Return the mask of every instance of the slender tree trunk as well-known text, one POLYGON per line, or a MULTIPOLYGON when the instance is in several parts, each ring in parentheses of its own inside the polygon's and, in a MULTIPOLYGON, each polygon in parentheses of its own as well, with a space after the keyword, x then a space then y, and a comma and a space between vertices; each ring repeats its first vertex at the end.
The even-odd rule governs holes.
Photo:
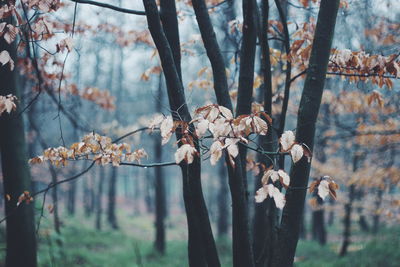
POLYGON ((118 229, 119 227, 118 226, 115 206, 116 208, 117 181, 117 169, 116 167, 112 167, 111 175, 110 179, 108 195, 108 203, 107 218, 108 222, 113 229, 118 229))
POLYGON ((323 200, 318 196, 316 192, 315 192, 313 197, 317 198, 317 202, 319 206, 320 207, 316 210, 312 212, 312 239, 316 241, 320 243, 318 244, 325 245, 326 243, 326 237, 325 220, 324 215, 323 200))
POLYGON ((97 230, 101 230, 102 228, 102 199, 103 191, 105 176, 105 170, 103 166, 100 167, 100 172, 98 184, 98 188, 96 198, 96 218, 95 225, 97 230))
MULTIPOLYGON (((305 143, 312 151, 313 148, 316 122, 322 96, 327 69, 334 31, 339 3, 339 0, 322 0, 319 12, 309 66, 300 104, 299 108, 296 135, 296 140, 301 143, 305 143)), ((310 164, 304 156, 300 161, 293 165, 290 174, 291 179, 290 186, 298 189, 288 189, 286 193, 286 204, 283 210, 281 226, 279 230, 277 243, 274 247, 274 255, 272 261, 272 266, 292 266, 299 236, 299 228, 303 211, 310 169, 310 164)))
POLYGON ((369 224, 368 223, 366 217, 363 212, 362 200, 364 196, 364 190, 363 188, 359 188, 356 192, 356 198, 358 202, 358 205, 357 210, 359 217, 358 223, 360 227, 360 229, 364 232, 369 232, 370 230, 369 224))
MULTIPOLYGON (((195 157, 194 161, 190 164, 182 163, 180 165, 182 173, 183 183, 183 192, 186 212, 188 225, 189 239, 188 243, 189 257, 189 266, 220 266, 220 264, 204 198, 201 185, 201 163, 199 158, 195 157)), ((166 79, 169 103, 172 114, 174 120, 183 120, 187 122, 191 122, 191 117, 185 99, 184 89, 177 70, 170 45, 161 25, 157 6, 155 0, 143 0, 149 29, 160 56, 163 72, 166 79)), ((180 140, 182 133, 178 127, 176 134, 177 140, 180 140)), ((190 130, 194 130, 193 125, 190 125, 190 130)), ((197 140, 193 135, 195 145, 197 140)), ((196 145, 196 150, 200 148, 196 145)))
MULTIPOLYGON (((314 196, 317 200, 318 205, 318 209, 312 212, 312 236, 313 240, 318 241, 321 245, 325 245, 327 237, 326 238, 325 219, 325 210, 324 201, 318 196, 317 192, 314 192, 314 196)), ((316 141, 316 147, 314 151, 314 157, 322 164, 326 163, 327 157, 326 158, 325 148, 327 144, 325 139, 320 139, 316 141)), ((323 136, 325 132, 329 129, 329 123, 330 119, 329 112, 329 104, 324 103, 321 107, 321 118, 325 123, 320 127, 318 136, 323 136)))
POLYGON ((91 214, 91 194, 89 186, 90 180, 90 176, 88 177, 83 182, 83 199, 84 213, 86 217, 89 217, 91 214))
MULTIPOLYGON (((17 208, 18 197, 26 191, 31 191, 31 181, 27 156, 27 149, 25 141, 23 117, 19 113, 21 110, 21 104, 17 102, 17 110, 13 111, 9 114, 5 113, 0 116, 0 141, 1 161, 3 180, 4 194, 11 197, 10 201, 5 201, 6 223, 6 266, 22 266, 33 267, 37 266, 36 259, 36 240, 34 222, 33 203, 28 204, 23 203, 17 208)), ((0 67, 0 95, 4 96, 11 94, 16 96, 20 100, 20 89, 17 85, 17 69, 11 71, 9 64, 0 67)), ((0 51, 8 51, 12 59, 17 63, 16 52, 16 48, 14 44, 9 45, 4 38, 0 38, 0 51)), ((13 23, 11 17, 0 20, 0 22, 13 23)), ((0 5, 4 6, 4 1, 0 5)))
POLYGON ((383 190, 379 188, 378 190, 377 188, 377 194, 375 202, 375 213, 373 217, 373 223, 372 232, 376 234, 377 232, 378 234, 380 223, 380 212, 382 200, 383 192, 383 190))
POLYGON ((218 176, 218 180, 219 186, 217 196, 218 194, 218 201, 217 199, 218 206, 218 210, 217 217, 218 215, 217 224, 217 229, 218 237, 222 238, 227 236, 229 223, 228 221, 229 215, 228 203, 229 191, 227 181, 226 167, 223 162, 220 162, 219 165, 218 176))
MULTIPOLYGON (((166 214, 166 205, 165 182, 165 177, 162 169, 162 167, 155 168, 155 189, 156 211, 156 221, 155 219, 156 232, 155 247, 158 252, 164 254, 165 250, 165 222, 164 222, 166 214)), ((156 162, 162 162, 162 152, 161 141, 162 140, 158 139, 155 145, 156 158, 156 162)))
MULTIPOLYGON (((349 186, 348 197, 348 201, 345 205, 345 214, 343 220, 343 241, 340 252, 340 256, 343 256, 347 254, 348 246, 350 245, 351 239, 350 241, 351 235, 351 220, 353 207, 353 203, 356 197, 356 191, 355 184, 354 186, 353 184, 349 186)), ((357 155, 357 151, 353 157, 353 172, 355 172, 358 168, 359 161, 360 159, 360 155, 357 155)))
POLYGON ((155 208, 154 201, 154 186, 155 182, 154 177, 151 173, 151 172, 146 171, 145 174, 145 193, 144 197, 146 210, 147 213, 151 214, 153 213, 155 208))
MULTIPOLYGON (((253 266, 254 263, 249 225, 249 218, 247 200, 247 183, 244 174, 245 174, 244 167, 240 158, 235 159, 235 168, 232 168, 228 156, 224 156, 228 169, 229 183, 232 199, 232 216, 233 258, 234 266, 253 266)), ((214 30, 204 0, 194 0, 192 2, 198 24, 205 48, 212 67, 214 83, 214 88, 218 104, 227 108, 233 111, 231 100, 229 95, 224 60, 218 44, 214 30)), ((254 18, 255 2, 252 0, 248 1, 244 1, 246 25, 245 29, 245 40, 242 49, 241 80, 241 101, 239 111, 242 114, 247 113, 247 106, 251 107, 252 87, 253 83, 251 82, 250 94, 245 92, 251 79, 252 82, 254 76, 255 31, 254 18), (247 57, 254 58, 247 61, 247 57), (248 75, 251 69, 251 77, 248 75)))
MULTIPOLYGON (((255 205, 253 224, 253 241, 255 262, 256 266, 263 266, 266 260, 271 256, 272 242, 275 230, 276 222, 276 208, 274 202, 270 198, 262 203, 256 204, 255 205)), ((261 4, 260 37, 259 37, 261 44, 261 71, 263 78, 263 83, 261 88, 259 97, 264 103, 264 111, 271 116, 272 112, 272 80, 270 56, 267 32, 268 34, 269 1, 262 1, 261 4)), ((272 131, 268 131, 266 136, 259 136, 259 145, 266 151, 274 151, 273 140, 273 136, 272 131)), ((273 163, 269 158, 259 155, 259 162, 263 163, 268 169, 273 163)), ((261 182, 262 172, 255 180, 255 191, 262 186, 261 182)))
POLYGON ((138 174, 133 181, 133 199, 134 203, 133 207, 134 211, 134 215, 138 215, 137 216, 141 214, 141 209, 140 202, 142 198, 142 191, 140 187, 140 185, 139 178, 141 177, 140 173, 141 174, 142 169, 140 169, 138 174))
POLYGON ((72 181, 69 185, 69 189, 67 195, 68 193, 67 208, 68 214, 73 216, 74 214, 75 216, 76 199, 77 185, 76 181, 72 181))
POLYGON ((349 192, 348 193, 349 197, 349 201, 345 205, 345 215, 343 221, 344 228, 343 233, 343 241, 340 252, 340 256, 343 256, 347 254, 348 247, 351 241, 350 239, 351 237, 351 222, 352 206, 354 199, 355 190, 355 186, 351 185, 349 188, 349 192))
MULTIPOLYGON (((164 173, 162 167, 156 167, 155 170, 155 214, 155 218, 156 236, 154 245, 157 251, 164 255, 165 249, 165 222, 164 222, 166 215, 166 201, 165 178, 164 173)), ((160 136, 156 136, 154 147, 155 162, 162 162, 162 147, 161 140, 160 136)), ((163 91, 162 80, 163 78, 161 73, 160 78, 158 92, 158 97, 159 103, 156 103, 156 108, 157 112, 161 112, 161 108, 163 101, 163 91)))
MULTIPOLYGON (((58 190, 57 186, 56 186, 51 189, 52 190, 53 208, 53 212, 54 228, 56 233, 58 234, 62 233, 60 231, 60 221, 59 217, 58 200, 58 190)), ((51 175, 53 184, 56 184, 58 180, 57 173, 54 167, 50 164, 49 163, 49 168, 51 175)), ((58 244, 61 245, 61 241, 60 243, 58 239, 58 244)))

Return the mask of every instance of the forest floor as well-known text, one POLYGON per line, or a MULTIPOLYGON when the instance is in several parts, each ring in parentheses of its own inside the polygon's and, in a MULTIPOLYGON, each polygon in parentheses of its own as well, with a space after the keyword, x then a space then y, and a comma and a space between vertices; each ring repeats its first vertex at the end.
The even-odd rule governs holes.
MULTIPOLYGON (((103 230, 94 230, 94 217, 84 218, 80 216, 76 218, 63 215, 62 235, 58 235, 53 231, 51 216, 42 220, 39 233, 39 252, 38 256, 39 266, 58 266, 67 267, 72 266, 109 267, 133 267, 137 266, 150 267, 182 267, 187 266, 187 253, 185 227, 185 216, 172 216, 167 222, 167 246, 165 255, 160 255, 154 251, 152 242, 154 235, 152 217, 148 215, 134 216, 122 216, 118 215, 120 230, 113 230, 103 222, 103 230), (61 249, 56 243, 62 243, 61 249)), ((295 267, 327 267, 358 266, 362 267, 373 266, 400 266, 400 228, 383 229, 378 235, 374 236, 359 232, 357 225, 354 222, 353 237, 353 242, 349 248, 349 254, 344 257, 339 257, 337 253, 340 247, 340 225, 333 226, 328 229, 329 234, 328 239, 329 243, 323 247, 315 242, 307 240, 300 240, 297 251, 295 267)), ((226 239, 218 239, 217 243, 222 266, 232 266, 230 241, 226 239)), ((4 265, 5 248, 4 237, 4 227, 1 227, 1 239, 0 266, 4 265)))

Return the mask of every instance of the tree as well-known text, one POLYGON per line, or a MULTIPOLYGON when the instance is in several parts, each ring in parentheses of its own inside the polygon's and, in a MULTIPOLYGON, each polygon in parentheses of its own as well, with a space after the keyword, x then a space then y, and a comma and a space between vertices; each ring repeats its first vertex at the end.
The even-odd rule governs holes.
MULTIPOLYGON (((104 166, 112 164, 114 174, 109 189, 109 212, 115 212, 116 186, 117 176, 116 167, 124 165, 155 169, 155 184, 149 171, 146 188, 147 194, 140 193, 144 183, 135 178, 136 206, 145 194, 150 204, 154 186, 156 238, 154 248, 162 253, 165 248, 165 219, 166 193, 162 167, 179 165, 182 176, 183 194, 188 227, 189 266, 220 266, 209 217, 215 214, 207 210, 203 194, 201 173, 205 167, 200 163, 208 158, 213 167, 223 155, 228 175, 232 204, 232 241, 234 266, 292 266, 303 218, 306 191, 314 192, 313 204, 318 203, 320 208, 327 194, 335 198, 338 185, 331 178, 323 175, 312 175, 318 178, 308 186, 312 154, 315 153, 314 170, 318 169, 318 164, 329 165, 329 161, 324 159, 332 156, 331 148, 322 158, 319 152, 331 146, 330 139, 335 135, 326 128, 319 136, 316 152, 313 144, 326 74, 346 78, 348 82, 371 81, 371 85, 393 87, 392 79, 398 76, 400 67, 396 55, 382 56, 331 48, 339 1, 322 0, 316 29, 312 17, 316 1, 301 1, 299 6, 287 1, 261 2, 261 17, 258 13, 257 0, 243 1, 243 24, 228 10, 225 17, 211 16, 215 10, 232 9, 232 1, 205 1, 179 2, 178 10, 173 0, 161 1, 159 8, 155 0, 143 0, 145 11, 133 10, 93 1, 73 0, 79 2, 134 15, 146 16, 149 32, 124 31, 125 25, 108 25, 102 22, 97 28, 90 25, 79 25, 78 29, 84 31, 107 31, 107 38, 96 36, 96 42, 115 42, 123 46, 128 44, 147 51, 154 50, 151 64, 158 61, 141 75, 141 80, 148 81, 151 73, 165 77, 169 104, 168 115, 158 114, 151 120, 146 117, 146 127, 126 133, 107 132, 107 127, 96 125, 96 131, 86 135, 78 142, 66 147, 59 119, 62 146, 45 150, 42 156, 32 158, 31 163, 51 162, 56 165, 64 165, 73 160, 87 160, 104 166), (194 86, 214 88, 216 101, 206 93, 204 98, 213 102, 204 106, 196 96, 201 93, 192 91, 186 100, 185 83, 191 79, 197 67, 191 62, 181 69, 181 50, 190 55, 200 55, 205 51, 211 67, 205 66, 197 74, 207 76, 203 86, 200 82, 194 86), (139 162, 148 155, 143 149, 132 150, 130 145, 120 141, 139 132, 151 132, 160 131, 161 140, 157 139, 154 145, 154 163, 139 162), (187 6, 192 4, 202 41, 181 38, 180 34, 186 37, 189 31, 180 33, 177 15, 184 20, 187 6), (306 78, 299 108, 296 132, 284 129, 295 127, 289 117, 300 93, 296 90, 305 74, 306 78), (173 162, 162 162, 162 154, 168 155, 168 148, 162 148, 174 133, 177 139, 173 162), (291 12, 306 9, 306 23, 291 23, 291 12), (293 162, 290 176, 284 171, 287 155, 293 162), (253 187, 255 184, 255 214, 250 213, 253 187), (221 31, 225 32, 222 51, 218 43, 223 38, 216 38, 221 31), (221 28, 214 31, 215 19, 222 24, 221 28), (248 173, 250 169, 256 177, 254 183, 248 173), (257 45, 260 45, 260 58, 256 57, 257 45), (273 40, 277 45, 269 47, 269 40, 273 40), (260 67, 258 74, 254 73, 256 65, 260 67), (192 106, 200 106, 191 114, 192 106), (259 103, 253 103, 256 93, 259 103), (128 35, 134 35, 133 41, 128 39, 128 35), (231 61, 227 54, 234 54, 231 61), (228 38, 232 45, 226 45, 228 38)), ((96 88, 77 89, 67 84, 68 79, 58 74, 58 101, 52 86, 57 86, 46 68, 52 61, 47 59, 37 72, 47 77, 45 89, 58 110, 58 115, 64 114, 74 127, 80 127, 61 102, 61 93, 72 94, 92 101, 105 108, 120 107, 121 102, 123 76, 119 75, 118 102, 114 105, 111 96, 96 88)), ((218 233, 227 232, 227 205, 226 190, 221 186, 221 195, 218 233)), ((359 124, 360 128, 341 126, 339 117, 335 115, 335 126, 345 128, 339 133, 346 132, 352 136, 369 135, 368 124, 359 124)), ((323 210, 314 212, 315 236, 323 243, 325 239, 323 210)), ((129 113, 145 113, 149 110, 139 103, 139 90, 135 90, 135 99, 129 99, 129 113)), ((57 44, 57 51, 68 51, 64 61, 52 64, 63 68, 71 48, 71 40, 65 39, 57 44)), ((94 76, 89 75, 88 83, 101 85, 104 80, 99 63, 95 64, 94 76)), ((114 53, 105 53, 97 49, 97 63, 101 60, 104 66, 113 61, 114 53)), ((368 181, 358 178, 348 184, 351 196, 368 181)), ((374 92, 369 97, 361 96, 369 103, 383 103, 381 93, 374 92)), ((84 195, 90 198, 88 208, 89 212, 95 202, 94 191, 91 184, 84 195)), ((77 179, 73 177, 55 181, 37 194, 45 192, 59 184, 77 179)), ((109 116, 95 116, 92 120, 99 124, 109 119, 109 116)), ((118 126, 128 119, 117 111, 116 116, 118 126)), ((39 41, 39 36, 29 39, 34 46, 39 41)), ((65 33, 71 28, 73 38, 75 25, 65 27, 65 33)), ((210 183, 204 190, 215 191, 210 183)), ((362 172, 357 170, 351 176, 361 176, 362 172)), ((141 136, 142 143, 148 143, 148 138, 141 136)), ((112 88, 112 74, 109 80, 108 87, 112 88)), ((331 94, 339 94, 335 87, 331 94)), ((189 82, 190 89, 196 82, 189 82)), ((165 111, 159 106, 158 113, 165 111)), ((133 115, 135 122, 141 120, 133 115)), ((325 105, 328 113, 331 106, 325 105)), ((332 173, 333 178, 340 173, 332 173)), ((366 142, 357 139, 356 143, 366 142)), ((326 119, 320 119, 322 125, 326 119)), ((345 120, 352 116, 347 114, 345 120)), ((385 178, 389 172, 385 170, 385 178)))
MULTIPOLYGON (((33 204, 30 197, 31 185, 24 131, 24 127, 23 118, 20 113, 22 109, 19 104, 14 112, 0 115, 0 145, 4 190, 5 196, 9 196, 10 200, 5 202, 6 214, 6 231, 7 239, 6 262, 6 266, 37 266, 36 257, 36 239, 34 221, 33 204)), ((11 62, 16 61, 16 48, 14 44, 6 41, 3 36, 0 40, 0 49, 2 56, 8 54, 10 65, 0 67, 0 95, 4 96, 11 95, 15 96, 20 100, 20 89, 17 82, 17 71, 11 62)), ((1 23, 5 23, 13 28, 14 22, 13 17, 9 16, 1 20, 1 23)), ((8 5, 2 2, 1 8, 8 5)))
MULTIPOLYGON (((318 17, 315 35, 310 60, 298 113, 296 136, 296 140, 307 145, 312 150, 314 142, 315 126, 322 96, 334 32, 337 13, 339 6, 339 0, 332 1, 322 0, 318 17)), ((310 169, 310 163, 305 157, 292 166, 290 176, 292 177, 290 186, 297 189, 288 190, 286 194, 286 204, 283 210, 281 225, 278 234, 278 242, 274 250, 274 256, 272 262, 272 266, 289 266, 293 264, 294 255, 299 235, 299 230, 304 204, 310 169)))

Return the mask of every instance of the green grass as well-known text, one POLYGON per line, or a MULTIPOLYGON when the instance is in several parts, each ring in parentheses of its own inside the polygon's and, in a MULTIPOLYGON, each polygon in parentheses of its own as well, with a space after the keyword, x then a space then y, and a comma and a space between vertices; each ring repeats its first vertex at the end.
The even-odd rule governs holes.
POLYGON ((330 244, 323 246, 311 241, 300 241, 298 246, 295 266, 300 267, 358 267, 374 267, 378 266, 391 267, 395 267, 400 266, 400 255, 399 251, 400 245, 400 229, 385 229, 370 241, 365 243, 359 242, 353 242, 349 248, 349 253, 343 257, 338 257, 337 252, 340 244, 330 244))
MULTIPOLYGON (((45 222, 41 234, 39 252, 39 266, 62 266, 119 267, 129 267, 140 266, 147 267, 188 266, 187 253, 187 245, 185 241, 181 240, 168 241, 165 255, 160 255, 153 249, 152 236, 148 236, 148 240, 137 239, 120 231, 107 230, 97 231, 92 228, 83 224, 72 224, 69 221, 69 226, 62 228, 62 248, 57 247, 57 235, 52 231, 47 230, 47 226, 45 222)), ((223 266, 231 266, 231 251, 229 240, 218 240, 218 248, 220 253, 223 266)))
MULTIPOLYGON (((137 266, 150 267, 171 267, 188 266, 186 237, 184 228, 178 227, 180 218, 175 218, 167 230, 167 249, 165 255, 160 255, 154 251, 152 242, 154 235, 152 217, 140 216, 142 217, 122 217, 120 221, 121 230, 111 230, 105 224, 105 229, 97 232, 93 227, 93 220, 84 220, 76 218, 66 218, 61 237, 55 234, 52 228, 52 220, 44 219, 40 228, 38 261, 40 267, 44 266, 55 267, 59 266, 120 267, 133 267, 137 266), (62 243, 61 248, 56 243, 62 243)), ((384 229, 375 237, 357 232, 349 249, 349 254, 342 258, 337 255, 340 245, 340 237, 336 234, 329 239, 334 241, 325 246, 321 246, 315 242, 301 240, 298 245, 295 267, 359 267, 380 266, 385 267, 400 266, 400 228, 384 229)), ((230 240, 218 240, 217 244, 222 266, 232 266, 232 257, 230 240)), ((4 248, 4 231, 0 231, 1 244, 4 248)), ((5 251, 3 249, 0 254, 0 267, 5 255, 5 251)))

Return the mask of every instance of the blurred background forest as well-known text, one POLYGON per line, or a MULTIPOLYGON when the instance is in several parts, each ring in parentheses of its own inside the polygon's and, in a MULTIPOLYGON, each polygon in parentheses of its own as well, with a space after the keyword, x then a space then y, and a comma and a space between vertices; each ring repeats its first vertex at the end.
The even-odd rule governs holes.
MULTIPOLYGON (((400 197, 398 188, 400 177, 400 117, 400 64, 394 65, 395 70, 379 69, 380 65, 400 61, 400 6, 396 0, 346 0, 340 4, 322 101, 317 121, 310 182, 328 174, 339 186, 336 200, 328 196, 323 201, 316 192, 307 194, 294 266, 400 266, 400 227, 400 197), (371 73, 360 71, 362 63, 371 67, 371 73)), ((57 9, 46 12, 31 0, 32 7, 20 12, 32 20, 29 52, 38 60, 27 60, 25 49, 27 45, 21 45, 15 64, 19 74, 18 83, 22 95, 15 102, 23 111, 28 157, 34 158, 50 147, 69 146, 92 132, 115 139, 133 131, 147 127, 157 114, 170 115, 166 85, 158 54, 147 26, 146 16, 126 13, 93 4, 75 3, 81 1, 62 1, 57 9), (41 74, 39 82, 34 72, 38 69, 41 74)), ((38 266, 188 266, 187 245, 188 236, 181 173, 173 158, 177 148, 175 139, 162 146, 159 131, 142 130, 123 139, 133 150, 143 148, 148 155, 132 166, 93 165, 87 160, 69 161, 66 166, 43 163, 30 165, 33 202, 24 205, 34 205, 38 266), (80 176, 47 190, 48 185, 75 176, 80 176), (153 167, 152 163, 166 163, 161 167, 153 167)), ((291 62, 290 96, 284 130, 296 130, 297 114, 319 8, 319 1, 297 0, 278 1, 283 9, 290 41, 290 53, 285 50, 285 29, 274 1, 262 1, 269 5, 268 37, 272 78, 272 120, 276 119, 282 108, 288 62, 291 62)), ((182 80, 190 112, 216 101, 213 89, 213 72, 205 50, 191 1, 176 0, 180 37, 182 80)), ((232 266, 232 244, 231 198, 225 161, 211 165, 207 154, 202 159, 201 181, 205 199, 222 266, 232 266)), ((228 0, 207 0, 208 11, 224 58, 229 92, 233 103, 237 101, 243 26, 242 1, 228 0)), ((247 187, 251 237, 254 223, 256 185, 260 178, 257 152, 247 150, 247 187)), ((262 109, 263 80, 260 43, 256 43, 252 111, 262 109)), ((127 10, 145 10, 141 1, 110 0, 106 3, 127 10)), ((6 247, 6 227, 4 219, 0 225, 0 261, 5 267, 6 247)), ((11 198, 19 198, 4 193, 4 188, 0 185, 0 215, 6 217, 4 205, 11 198)), ((288 157, 284 161, 288 174, 292 160, 288 157)))

